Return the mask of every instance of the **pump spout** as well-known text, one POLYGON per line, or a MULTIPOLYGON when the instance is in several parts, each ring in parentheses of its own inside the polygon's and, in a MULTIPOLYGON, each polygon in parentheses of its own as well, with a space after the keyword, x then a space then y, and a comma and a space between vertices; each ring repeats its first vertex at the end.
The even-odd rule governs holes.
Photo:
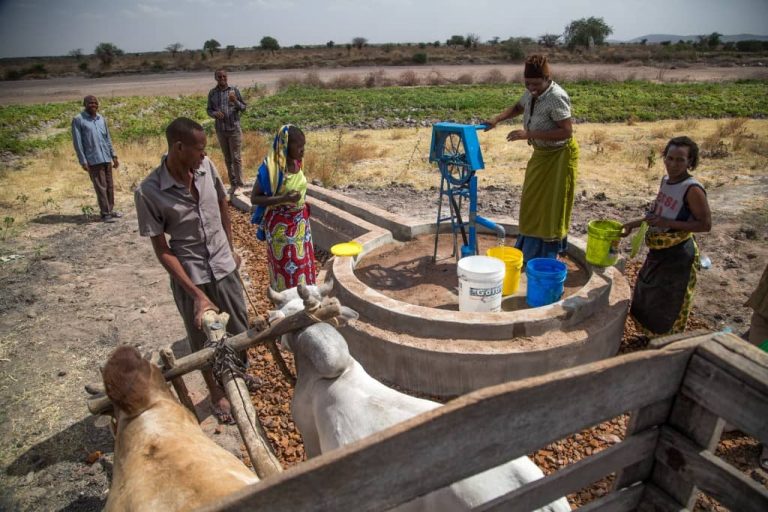
POLYGON ((486 228, 495 232, 499 240, 502 241, 506 238, 506 233, 504 227, 495 223, 492 221, 481 216, 477 215, 475 218, 475 222, 480 225, 486 228))

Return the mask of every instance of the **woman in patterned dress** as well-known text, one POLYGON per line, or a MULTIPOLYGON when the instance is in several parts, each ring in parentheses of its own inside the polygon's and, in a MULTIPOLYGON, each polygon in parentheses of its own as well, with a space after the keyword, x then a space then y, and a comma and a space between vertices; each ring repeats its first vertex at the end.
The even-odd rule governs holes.
POLYGON ((302 166, 306 138, 300 129, 292 125, 284 125, 276 134, 269 152, 259 169, 251 194, 251 202, 255 209, 251 222, 258 225, 256 238, 267 241, 267 251, 270 285, 276 291, 286 290, 301 284, 310 285, 316 283, 316 266, 309 219, 310 213, 309 205, 305 201, 307 182, 302 166))
POLYGON ((523 129, 513 130, 507 136, 508 141, 524 140, 533 147, 533 154, 527 165, 521 198, 519 218, 519 234, 515 246, 522 251, 526 262, 533 258, 544 257, 554 258, 565 253, 573 203, 579 152, 578 145, 573 137, 570 99, 565 90, 552 80, 547 58, 541 55, 533 55, 526 58, 524 72, 525 92, 516 104, 490 120, 484 122, 488 131, 501 122, 523 114, 523 129))

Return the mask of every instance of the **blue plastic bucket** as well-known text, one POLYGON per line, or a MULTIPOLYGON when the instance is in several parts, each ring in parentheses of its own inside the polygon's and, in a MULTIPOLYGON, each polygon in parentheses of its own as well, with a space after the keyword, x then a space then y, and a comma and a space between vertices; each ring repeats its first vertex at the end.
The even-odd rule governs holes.
POLYGON ((531 307, 537 307, 547 305, 560 300, 564 289, 564 284, 567 274, 567 268, 565 264, 553 258, 536 258, 528 261, 526 266, 527 286, 526 302, 531 307))

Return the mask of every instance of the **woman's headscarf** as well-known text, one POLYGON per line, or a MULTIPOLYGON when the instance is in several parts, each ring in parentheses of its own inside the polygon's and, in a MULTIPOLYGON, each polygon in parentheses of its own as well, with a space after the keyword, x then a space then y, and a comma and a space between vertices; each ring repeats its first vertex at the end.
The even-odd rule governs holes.
MULTIPOLYGON (((289 130, 293 125, 287 124, 281 127, 275 135, 269 151, 258 170, 256 180, 264 195, 269 196, 273 196, 277 194, 282 185, 287 161, 287 157, 289 134, 289 130)), ((257 232, 257 238, 260 240, 265 240, 265 234, 262 227, 262 223, 267 207, 259 206, 253 212, 251 223, 259 225, 257 232)))

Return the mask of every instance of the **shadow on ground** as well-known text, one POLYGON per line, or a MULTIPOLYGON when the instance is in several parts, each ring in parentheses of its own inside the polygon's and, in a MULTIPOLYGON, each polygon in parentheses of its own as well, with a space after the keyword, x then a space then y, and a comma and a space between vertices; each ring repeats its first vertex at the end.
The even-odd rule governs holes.
POLYGON ((87 417, 56 434, 30 448, 9 465, 6 471, 8 475, 20 476, 43 469, 60 462, 84 462, 88 454, 98 450, 103 453, 113 451, 113 439, 108 428, 98 428, 94 426, 94 417, 87 417))
POLYGON ((95 512, 102 511, 106 503, 106 500, 102 498, 90 497, 80 497, 63 508, 58 510, 58 512, 95 512))
POLYGON ((55 224, 69 224, 82 225, 100 221, 99 216, 92 216, 88 217, 84 215, 70 215, 50 214, 48 215, 43 215, 35 218, 32 222, 40 224, 52 225, 55 224))

